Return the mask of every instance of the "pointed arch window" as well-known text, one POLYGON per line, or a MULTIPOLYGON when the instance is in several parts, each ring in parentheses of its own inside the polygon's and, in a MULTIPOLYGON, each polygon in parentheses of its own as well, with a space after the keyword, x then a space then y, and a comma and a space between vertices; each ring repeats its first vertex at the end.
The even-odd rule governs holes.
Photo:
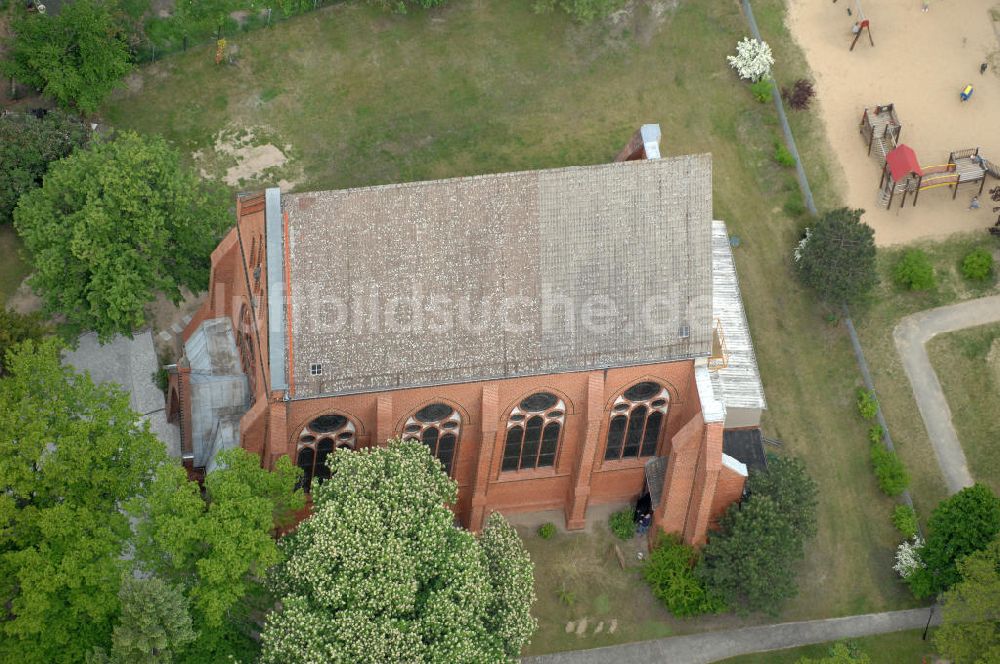
POLYGON ((402 437, 405 440, 416 440, 428 446, 433 456, 442 463, 447 474, 451 475, 454 460, 461 432, 461 415, 450 405, 442 403, 432 403, 417 411, 405 421, 402 437))
POLYGON ((612 460, 649 456, 655 454, 666 420, 669 403, 669 391, 657 382, 647 381, 633 385, 616 398, 612 406, 608 430, 605 460, 612 460))
POLYGON ((338 413, 330 413, 314 418, 303 429, 299 436, 297 447, 296 463, 303 471, 301 486, 306 492, 310 492, 314 482, 318 484, 330 477, 330 470, 326 464, 327 458, 337 448, 356 449, 356 425, 347 417, 338 413))
POLYGON ((257 374, 256 369, 256 360, 252 335, 252 328, 253 322, 252 311, 245 302, 241 307, 239 323, 236 335, 237 346, 240 356, 242 372, 247 376, 250 399, 250 406, 254 403, 255 399, 257 374))
POLYGON ((513 471, 554 466, 560 440, 565 421, 565 403, 560 399, 549 392, 540 392, 530 395, 513 408, 506 425, 506 436, 501 471, 513 471))

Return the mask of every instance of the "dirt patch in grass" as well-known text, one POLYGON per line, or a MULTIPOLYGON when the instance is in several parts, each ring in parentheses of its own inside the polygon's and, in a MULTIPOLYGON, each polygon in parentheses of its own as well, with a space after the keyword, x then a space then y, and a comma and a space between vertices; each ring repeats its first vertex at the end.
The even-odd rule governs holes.
POLYGON ((260 127, 242 129, 225 129, 217 133, 212 150, 199 150, 192 153, 192 158, 198 166, 203 177, 217 177, 231 187, 241 190, 254 185, 277 185, 284 191, 289 191, 296 185, 294 179, 299 173, 289 156, 293 148, 287 144, 280 148, 270 141, 277 140, 274 131, 260 127))
POLYGON ((951 412, 954 425, 974 479, 987 484, 996 492, 1000 494, 1000 460, 996 453, 997 441, 1000 441, 1000 420, 996 415, 1000 402, 1000 325, 993 324, 938 336, 927 344, 928 354, 940 381, 951 412))
MULTIPOLYGON (((14 306, 11 300, 20 289, 23 281, 30 271, 30 266, 22 259, 23 244, 12 226, 8 225, 0 225, 0 305, 14 306)), ((23 313, 22 309, 27 304, 20 302, 20 297, 15 308, 23 313)))

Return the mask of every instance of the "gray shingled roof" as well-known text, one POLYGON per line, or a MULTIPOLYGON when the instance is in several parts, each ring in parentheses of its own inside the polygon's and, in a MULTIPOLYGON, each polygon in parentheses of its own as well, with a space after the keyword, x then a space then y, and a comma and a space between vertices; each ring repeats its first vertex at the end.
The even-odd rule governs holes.
POLYGON ((283 196, 282 205, 288 216, 294 398, 647 363, 709 354, 712 336, 711 155, 690 156, 283 196), (413 299, 420 303, 418 321, 411 316, 413 299), (322 364, 322 375, 311 376, 312 364, 322 364), (395 311, 395 324, 385 314, 387 307, 395 311), (612 306, 616 313, 601 317, 612 306))

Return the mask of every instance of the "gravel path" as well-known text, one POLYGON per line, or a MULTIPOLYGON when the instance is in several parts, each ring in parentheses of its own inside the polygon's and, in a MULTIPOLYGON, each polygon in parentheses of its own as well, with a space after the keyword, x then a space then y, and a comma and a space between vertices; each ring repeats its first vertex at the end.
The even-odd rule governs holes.
POLYGON ((974 483, 952 422, 951 413, 941 386, 926 351, 925 344, 936 335, 1000 321, 1000 294, 912 314, 901 320, 894 329, 893 336, 943 475, 949 492, 954 493, 974 483))

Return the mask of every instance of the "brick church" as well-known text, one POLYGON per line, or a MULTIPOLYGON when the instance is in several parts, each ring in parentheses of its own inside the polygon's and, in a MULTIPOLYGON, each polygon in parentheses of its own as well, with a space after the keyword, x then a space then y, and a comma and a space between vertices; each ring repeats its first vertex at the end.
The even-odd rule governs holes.
POLYGON ((303 470, 306 491, 330 475, 324 460, 336 448, 372 447, 397 436, 425 443, 460 488, 455 513, 464 526, 478 530, 490 512, 563 511, 567 529, 583 528, 589 505, 644 500, 652 507, 654 528, 680 533, 687 542, 702 544, 712 522, 743 493, 748 468, 763 465, 759 419, 765 403, 725 225, 713 220, 711 155, 660 157, 660 127, 645 124, 612 163, 320 192, 283 194, 277 189, 237 196, 235 225, 213 253, 209 296, 183 333, 184 355, 170 373, 168 415, 180 425, 185 465, 211 471, 218 451, 239 445, 259 455, 267 467, 286 454, 303 470))

